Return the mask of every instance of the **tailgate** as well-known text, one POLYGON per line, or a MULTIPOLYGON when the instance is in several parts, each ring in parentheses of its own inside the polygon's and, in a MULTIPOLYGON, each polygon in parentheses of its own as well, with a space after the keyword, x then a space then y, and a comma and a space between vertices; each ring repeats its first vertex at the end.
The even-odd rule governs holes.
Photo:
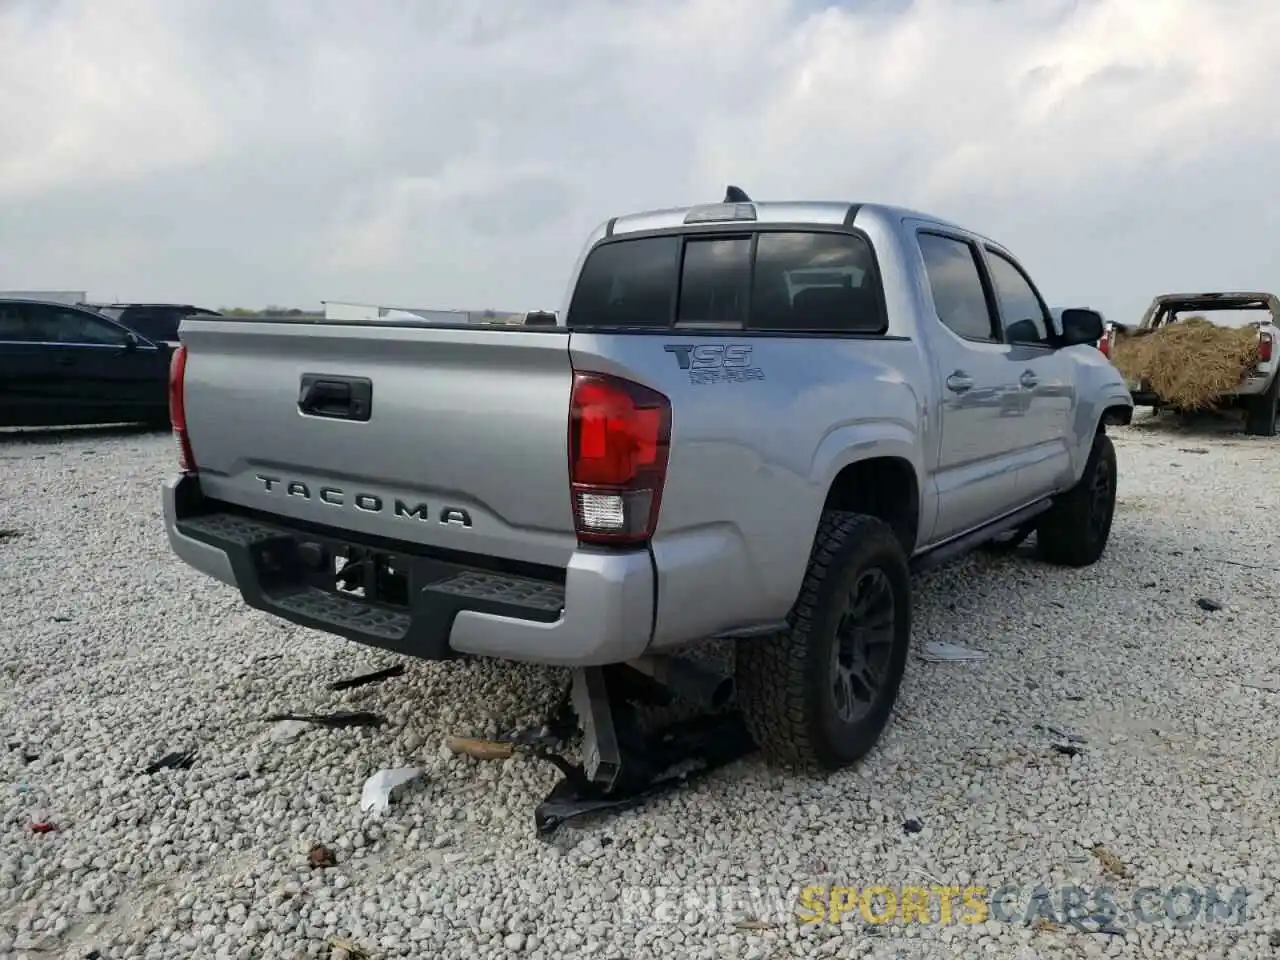
POLYGON ((525 562, 564 566, 576 545, 568 485, 567 436, 571 380, 567 332, 553 330, 445 328, 398 324, 355 325, 188 318, 181 329, 188 351, 185 387, 187 425, 204 496, 283 517, 423 545, 525 562))

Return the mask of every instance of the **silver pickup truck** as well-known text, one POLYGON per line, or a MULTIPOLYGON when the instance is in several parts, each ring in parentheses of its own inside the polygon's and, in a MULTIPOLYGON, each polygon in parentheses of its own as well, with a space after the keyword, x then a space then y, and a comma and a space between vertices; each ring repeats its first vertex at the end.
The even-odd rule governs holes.
POLYGON ((188 564, 239 589, 246 603, 291 622, 427 660, 474 655, 570 667, 586 703, 603 667, 623 664, 687 690, 733 691, 755 741, 780 760, 842 768, 872 748, 889 718, 906 662, 911 631, 911 572, 997 538, 1035 535, 1040 555, 1053 564, 1088 566, 1103 554, 1112 522, 1118 468, 1105 425, 1128 422, 1133 404, 1120 376, 1095 345, 1103 333, 1095 311, 1067 310, 1055 319, 1026 272, 1006 248, 969 230, 908 209, 842 202, 753 202, 731 187, 725 202, 615 217, 594 231, 575 265, 563 309, 533 325, 506 327, 195 317, 184 319, 172 371, 171 410, 182 471, 163 486, 164 508, 171 547, 188 564), (736 639, 733 686, 699 684, 682 647, 711 637, 736 639))

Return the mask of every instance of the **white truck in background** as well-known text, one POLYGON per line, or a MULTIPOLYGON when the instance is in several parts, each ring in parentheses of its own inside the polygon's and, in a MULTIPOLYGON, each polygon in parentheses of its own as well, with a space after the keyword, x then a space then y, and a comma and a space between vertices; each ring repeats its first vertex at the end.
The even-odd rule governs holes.
MULTIPOLYGON (((1164 293, 1154 298, 1135 329, 1113 322, 1108 324, 1100 347, 1107 355, 1119 332, 1137 336, 1147 335, 1162 327, 1190 316, 1201 316, 1218 326, 1239 327, 1254 324, 1258 326, 1258 363, 1246 372, 1238 387, 1221 395, 1217 404, 1229 408, 1243 409, 1246 417, 1245 432, 1250 435, 1275 436, 1280 412, 1280 369, 1276 355, 1276 342, 1280 335, 1280 298, 1269 292, 1164 293)), ((1136 406, 1149 406, 1156 410, 1168 405, 1145 381, 1125 380, 1136 406)))

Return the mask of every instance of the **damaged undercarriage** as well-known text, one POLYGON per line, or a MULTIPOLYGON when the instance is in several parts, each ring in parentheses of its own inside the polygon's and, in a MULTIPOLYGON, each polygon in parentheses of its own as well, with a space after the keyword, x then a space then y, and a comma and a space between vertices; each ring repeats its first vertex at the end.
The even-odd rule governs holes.
POLYGON ((615 811, 635 806, 659 792, 687 783, 755 751, 756 746, 739 712, 731 708, 734 695, 733 681, 682 658, 652 657, 625 664, 575 669, 569 683, 541 726, 512 731, 498 741, 554 765, 564 776, 535 810, 535 830, 546 837, 565 821, 596 812, 615 811), (698 714, 659 725, 645 724, 643 707, 668 707, 683 700, 702 708, 698 714), (562 752, 581 731, 581 763, 572 763, 562 752))

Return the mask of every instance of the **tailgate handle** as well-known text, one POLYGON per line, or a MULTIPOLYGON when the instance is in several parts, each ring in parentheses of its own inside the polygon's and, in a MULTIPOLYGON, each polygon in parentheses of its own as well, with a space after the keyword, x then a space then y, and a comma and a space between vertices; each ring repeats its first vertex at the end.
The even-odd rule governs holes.
POLYGON ((371 413, 372 385, 371 379, 323 374, 304 374, 301 379, 298 403, 300 413, 321 417, 359 421, 369 421, 371 413))

